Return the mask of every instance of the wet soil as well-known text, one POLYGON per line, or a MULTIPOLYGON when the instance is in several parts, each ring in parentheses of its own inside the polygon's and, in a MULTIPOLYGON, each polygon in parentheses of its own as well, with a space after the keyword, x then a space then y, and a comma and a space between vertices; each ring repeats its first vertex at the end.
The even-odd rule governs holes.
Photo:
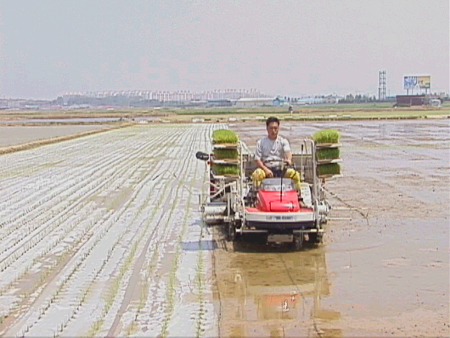
MULTIPOLYGON (((242 243, 227 243, 218 227, 214 228, 216 240, 222 244, 214 252, 216 280, 216 309, 220 317, 219 334, 224 337, 237 336, 269 336, 273 337, 296 336, 321 337, 450 336, 449 303, 450 147, 449 120, 414 120, 410 121, 394 121, 282 123, 281 134, 289 139, 294 150, 299 138, 308 137, 319 129, 334 128, 341 132, 342 177, 329 179, 325 184, 328 199, 332 206, 323 245, 296 252, 285 246, 278 247, 254 243, 254 238, 242 243)), ((250 147, 254 147, 257 139, 265 134, 265 123, 242 123, 231 126, 250 147)))

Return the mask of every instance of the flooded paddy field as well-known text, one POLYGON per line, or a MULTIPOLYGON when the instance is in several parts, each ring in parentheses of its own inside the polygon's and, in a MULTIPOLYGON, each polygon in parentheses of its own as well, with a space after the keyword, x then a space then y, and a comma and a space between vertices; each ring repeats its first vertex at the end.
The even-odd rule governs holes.
POLYGON ((0 185, 2 192, 0 199, 0 335, 5 337, 24 336, 56 336, 67 337, 90 336, 195 336, 205 332, 210 336, 216 336, 211 291, 213 283, 211 277, 211 263, 207 245, 203 249, 202 242, 211 243, 212 239, 199 220, 197 197, 192 191, 200 191, 205 172, 205 164, 194 159, 196 150, 209 146, 212 126, 171 126, 162 127, 133 126, 0 156, 0 185))
POLYGON ((58 126, 0 126, 0 147, 12 146, 35 141, 51 138, 70 135, 87 131, 107 128, 110 126, 104 125, 60 125, 58 126))
MULTIPOLYGON (((330 180, 325 185, 332 208, 323 245, 294 252, 287 248, 249 242, 226 242, 219 226, 208 227, 202 224, 196 194, 204 189, 205 164, 195 159, 196 150, 210 151, 210 132, 224 125, 137 125, 0 156, 0 295, 0 336, 82 336, 159 337, 180 336, 196 337, 267 336, 276 337, 449 336, 449 235, 450 141, 448 120, 415 120, 411 121, 323 122, 282 122, 281 131, 295 149, 297 139, 309 136, 319 129, 332 128, 340 130, 342 138, 343 177, 330 180)), ((230 125, 251 148, 265 133, 265 122, 230 125)))

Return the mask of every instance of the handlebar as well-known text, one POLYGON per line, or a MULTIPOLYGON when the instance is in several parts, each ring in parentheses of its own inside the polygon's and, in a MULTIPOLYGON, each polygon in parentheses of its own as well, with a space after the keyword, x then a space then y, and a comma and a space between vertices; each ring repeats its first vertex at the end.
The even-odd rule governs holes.
POLYGON ((289 162, 287 160, 283 160, 282 163, 282 167, 287 168, 285 169, 290 168, 296 169, 294 168, 296 168, 295 163, 291 161, 290 165, 289 162))
POLYGON ((296 167, 295 163, 290 164, 286 161, 288 160, 282 160, 280 166, 272 167, 266 165, 268 169, 272 170, 279 170, 284 171, 290 168, 295 169, 296 169, 296 167))
POLYGON ((210 157, 209 154, 202 152, 198 151, 196 154, 196 158, 203 161, 208 161, 210 157))

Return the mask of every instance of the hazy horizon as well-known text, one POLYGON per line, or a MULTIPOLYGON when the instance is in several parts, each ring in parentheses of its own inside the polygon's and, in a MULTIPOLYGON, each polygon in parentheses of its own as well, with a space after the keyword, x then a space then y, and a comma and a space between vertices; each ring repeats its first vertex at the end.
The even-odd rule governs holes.
POLYGON ((265 94, 288 96, 345 94, 378 95, 378 72, 385 69, 387 77, 387 95, 403 94, 402 81, 404 75, 431 75, 431 92, 449 92, 449 1, 387 0, 363 1, 358 0, 276 1, 261 0, 233 1, 147 1, 143 0, 123 1, 31 1, 0 1, 0 97, 53 99, 65 92, 115 90, 205 91, 219 89, 256 89, 265 94))

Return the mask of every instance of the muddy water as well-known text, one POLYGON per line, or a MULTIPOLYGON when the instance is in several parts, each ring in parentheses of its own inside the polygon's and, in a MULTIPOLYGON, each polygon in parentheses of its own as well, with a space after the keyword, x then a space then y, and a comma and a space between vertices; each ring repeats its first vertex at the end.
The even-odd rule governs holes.
MULTIPOLYGON (((383 336, 450 336, 449 305, 449 272, 450 140, 448 120, 418 120, 414 121, 385 121, 282 124, 282 134, 289 138, 294 148, 296 144, 296 134, 306 138, 318 129, 333 128, 341 130, 342 140, 343 177, 329 180, 325 185, 333 209, 326 227, 326 235, 323 245, 292 253, 289 248, 250 243, 228 244, 215 251, 215 267, 217 278, 216 308, 220 316, 220 335, 225 336, 308 336, 312 337, 383 336)), ((264 125, 241 124, 232 126, 251 147, 265 131, 264 125)), ((216 228, 216 237, 220 242, 223 235, 216 228)))
POLYGON ((321 308, 321 299, 330 296, 331 287, 327 264, 326 253, 323 248, 313 249, 300 253, 287 251, 284 247, 272 247, 247 243, 238 243, 233 250, 226 252, 219 252, 216 257, 218 263, 226 262, 217 272, 221 309, 221 328, 220 332, 222 336, 275 336, 275 337, 288 335, 297 336, 311 336, 316 331, 318 318, 339 318, 341 314, 334 311, 321 308))

